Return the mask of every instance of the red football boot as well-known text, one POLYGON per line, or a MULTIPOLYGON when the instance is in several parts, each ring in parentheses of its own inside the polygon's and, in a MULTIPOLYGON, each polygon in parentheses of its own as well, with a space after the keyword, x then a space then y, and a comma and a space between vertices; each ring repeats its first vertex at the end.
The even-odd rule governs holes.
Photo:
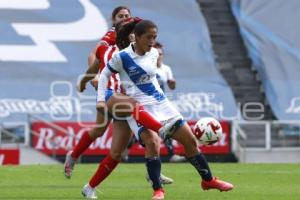
POLYGON ((210 181, 206 181, 202 180, 201 185, 202 189, 204 190, 217 189, 221 191, 221 192, 224 191, 228 191, 232 190, 234 186, 232 184, 221 180, 217 177, 212 177, 214 178, 210 181))
POLYGON ((152 200, 163 200, 164 198, 165 191, 161 188, 160 189, 154 190, 152 198, 152 200))

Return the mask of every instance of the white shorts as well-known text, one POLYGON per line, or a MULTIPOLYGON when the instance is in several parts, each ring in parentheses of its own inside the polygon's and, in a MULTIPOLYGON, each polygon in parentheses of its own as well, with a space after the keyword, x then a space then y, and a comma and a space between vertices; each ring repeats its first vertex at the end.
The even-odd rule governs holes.
MULTIPOLYGON (((182 115, 178 112, 170 102, 170 101, 166 99, 161 102, 157 102, 156 104, 148 105, 144 105, 144 109, 150 114, 157 120, 163 123, 165 121, 179 116, 183 119, 182 115)), ((128 118, 127 121, 137 140, 140 140, 140 135, 143 130, 146 128, 136 122, 133 118, 128 118)))

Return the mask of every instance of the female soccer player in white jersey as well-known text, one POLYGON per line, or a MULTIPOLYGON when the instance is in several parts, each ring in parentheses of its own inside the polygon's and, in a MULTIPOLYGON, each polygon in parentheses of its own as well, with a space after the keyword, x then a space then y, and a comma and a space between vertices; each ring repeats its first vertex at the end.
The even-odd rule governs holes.
MULTIPOLYGON (((94 78, 98 71, 101 71, 110 59, 112 55, 118 51, 116 44, 116 37, 115 26, 122 21, 131 18, 131 13, 129 8, 124 6, 119 6, 114 9, 112 13, 112 17, 113 27, 102 38, 95 48, 91 53, 89 57, 89 67, 85 74, 81 80, 78 88, 79 92, 83 92, 86 88, 86 84, 92 79, 94 78)), ((64 167, 64 173, 67 178, 71 177, 75 162, 79 157, 90 145, 95 139, 103 135, 111 119, 104 116, 103 113, 97 111, 96 122, 97 126, 93 128, 88 132, 84 133, 75 147, 70 151, 67 154, 64 167)), ((108 89, 115 92, 121 92, 120 82, 119 81, 119 76, 116 74, 111 77, 109 82, 107 88, 108 89)), ((126 122, 117 121, 114 125, 120 128, 114 127, 114 130, 130 131, 126 122)), ((113 158, 116 160, 119 160, 120 149, 123 149, 121 145, 119 149, 115 151, 113 158)), ((172 179, 169 178, 162 175, 161 180, 165 183, 171 183, 172 179)), ((153 121, 157 128, 161 128, 160 123, 153 119, 148 120, 144 120, 148 123, 153 121)), ((142 114, 147 115, 147 112, 142 114)), ((147 116, 144 118, 147 119, 147 116)))
MULTIPOLYGON (((157 50, 153 48, 157 35, 157 26, 152 22, 148 20, 143 20, 134 26, 135 42, 115 55, 114 55, 105 68, 103 69, 99 78, 98 89, 98 105, 105 105, 105 87, 110 76, 114 73, 119 73, 121 81, 125 91, 126 95, 134 99, 142 105, 144 109, 162 122, 176 119, 176 122, 172 128, 173 130, 161 135, 164 139, 170 137, 177 140, 184 146, 187 159, 197 170, 202 179, 201 186, 203 190, 213 189, 217 189, 221 191, 228 191, 233 189, 233 185, 212 176, 212 174, 204 155, 198 150, 197 141, 190 128, 182 119, 181 114, 173 107, 160 88, 156 78, 156 65, 158 54, 157 50)), ((129 125, 134 132, 136 136, 141 138, 145 144, 147 137, 143 138, 143 134, 138 134, 146 128, 137 125, 134 121, 130 121, 129 125)), ((125 100, 118 98, 110 98, 107 103, 110 111, 114 114, 114 105, 121 103, 125 100)), ((149 173, 150 177, 155 177, 160 169, 160 160, 151 160, 151 164, 159 166, 149 173)), ((117 34, 117 41, 127 37, 126 35, 117 34)), ((153 199, 164 199, 164 191, 161 190, 161 196, 153 199)))
MULTIPOLYGON (((85 185, 82 192, 85 197, 92 198, 96 198, 96 192, 95 187, 99 185, 111 172, 117 165, 121 154, 125 148, 128 142, 130 136, 130 132, 126 129, 119 128, 118 124, 125 122, 123 121, 118 121, 114 120, 113 127, 113 132, 112 143, 110 152, 101 163, 99 167, 93 176, 90 180, 88 184, 85 185)), ((153 175, 150 178, 153 184, 152 186, 154 190, 154 199, 159 195, 163 195, 161 183, 166 183, 166 177, 160 175, 160 170, 159 147, 160 139, 156 133, 152 132, 148 133, 148 130, 141 129, 139 133, 144 133, 146 134, 141 134, 144 139, 145 152, 147 172, 151 172, 155 171, 159 173, 153 175), (159 169, 155 169, 159 167, 159 169)), ((139 105, 139 110, 135 111, 137 116, 144 115, 145 121, 147 117, 149 122, 149 117, 147 112, 143 111, 139 105)), ((123 43, 118 45, 120 49, 121 49, 129 45, 130 35, 129 36, 125 30, 127 36, 126 41, 127 40, 126 44, 123 43)), ((135 18, 132 22, 127 23, 128 27, 132 27, 131 30, 133 30, 134 24, 136 24, 140 19, 135 18)), ((116 92, 113 96, 109 95, 113 92, 106 92, 106 98, 108 99, 112 98, 113 99, 118 96, 116 92)), ((133 101, 130 97, 126 97, 127 103, 133 101)), ((150 116, 150 120, 153 120, 154 117, 150 116)), ((129 103, 129 107, 135 106, 129 103)), ((171 121, 169 126, 171 129, 172 125, 171 121)), ((125 28, 121 31, 119 32, 124 32, 125 28)), ((102 109, 104 105, 99 107, 102 109)), ((139 120, 138 118, 135 119, 139 120)))

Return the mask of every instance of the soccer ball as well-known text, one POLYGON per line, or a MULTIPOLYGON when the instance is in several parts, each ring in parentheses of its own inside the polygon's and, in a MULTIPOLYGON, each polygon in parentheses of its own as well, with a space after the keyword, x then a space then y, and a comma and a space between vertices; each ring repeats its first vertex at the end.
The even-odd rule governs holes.
POLYGON ((206 145, 210 145, 215 143, 219 141, 222 137, 222 129, 221 125, 218 120, 215 119, 211 117, 203 117, 205 118, 201 118, 195 125, 193 129, 193 132, 196 137, 200 143, 206 145))

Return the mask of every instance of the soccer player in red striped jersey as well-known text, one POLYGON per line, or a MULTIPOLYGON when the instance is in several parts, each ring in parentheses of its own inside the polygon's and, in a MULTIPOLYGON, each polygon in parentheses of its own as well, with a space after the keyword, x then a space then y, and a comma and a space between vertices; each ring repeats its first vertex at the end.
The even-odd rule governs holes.
POLYGON ((99 46, 103 45, 103 44, 107 46, 111 46, 116 44, 116 38, 115 25, 123 20, 127 19, 131 17, 131 12, 129 8, 125 6, 118 6, 113 10, 111 18, 113 26, 112 27, 100 40, 95 47, 91 52, 88 58, 88 62, 89 66, 92 66, 95 61, 96 55, 97 50, 99 46))
MULTIPOLYGON (((124 6, 119 6, 114 9, 112 13, 112 20, 113 26, 100 40, 95 47, 91 52, 88 59, 88 63, 89 67, 84 75, 81 79, 79 84, 77 88, 79 92, 83 92, 86 88, 86 84, 91 80, 95 78, 96 74, 101 71, 114 53, 115 51, 119 51, 115 45, 116 36, 115 29, 115 25, 123 20, 131 17, 130 9, 124 6)), ((78 143, 73 150, 68 152, 66 158, 64 166, 64 173, 67 178, 70 178, 76 161, 79 157, 90 145, 95 139, 103 135, 111 120, 112 119, 106 119, 103 114, 97 111, 96 118, 96 127, 92 128, 90 131, 83 134, 78 143)), ((113 90, 120 91, 120 86, 118 76, 112 76, 109 83, 109 89, 113 90)), ((123 126, 124 131, 129 126, 126 124, 122 124, 119 126, 123 126)))
POLYGON ((116 42, 116 35, 115 28, 116 24, 131 17, 131 12, 129 8, 125 6, 119 6, 114 9, 112 13, 112 17, 111 17, 113 25, 111 29, 103 36, 89 55, 88 60, 89 69, 87 70, 78 87, 78 89, 81 93, 85 89, 87 82, 91 80, 94 87, 98 86, 97 85, 97 79, 95 76, 98 72, 98 71, 102 69, 111 57, 113 53, 116 49, 117 47, 115 46, 116 42), (98 58, 100 62, 100 66, 95 66, 94 64, 96 60, 97 56, 98 53, 98 58))

